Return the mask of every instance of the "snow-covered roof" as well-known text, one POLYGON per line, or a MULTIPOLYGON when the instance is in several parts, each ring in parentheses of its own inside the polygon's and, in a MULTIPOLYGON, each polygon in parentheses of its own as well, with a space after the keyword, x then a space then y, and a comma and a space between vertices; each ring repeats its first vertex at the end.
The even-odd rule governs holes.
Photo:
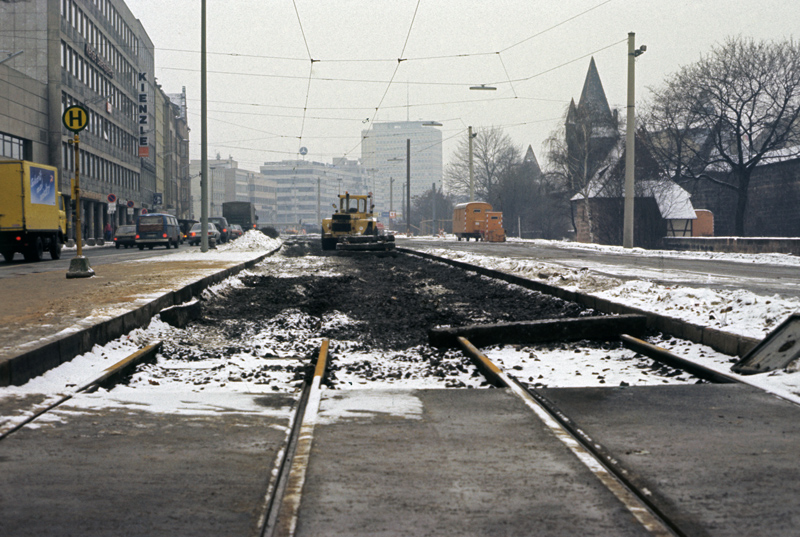
MULTIPOLYGON (((696 219, 696 215, 688 192, 672 180, 644 180, 636 183, 635 192, 636 197, 654 198, 656 202, 662 217, 667 220, 696 219)), ((612 198, 617 196, 609 192, 601 181, 592 181, 588 188, 588 198, 612 198)), ((576 201, 584 199, 584 194, 578 193, 572 197, 570 201, 576 201)))

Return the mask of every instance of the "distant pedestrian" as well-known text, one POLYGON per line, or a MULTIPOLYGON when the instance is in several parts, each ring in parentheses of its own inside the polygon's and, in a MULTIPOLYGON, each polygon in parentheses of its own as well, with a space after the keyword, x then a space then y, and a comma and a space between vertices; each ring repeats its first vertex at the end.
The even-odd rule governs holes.
POLYGON ((105 240, 110 241, 112 237, 112 228, 110 222, 107 222, 104 229, 105 235, 105 240))

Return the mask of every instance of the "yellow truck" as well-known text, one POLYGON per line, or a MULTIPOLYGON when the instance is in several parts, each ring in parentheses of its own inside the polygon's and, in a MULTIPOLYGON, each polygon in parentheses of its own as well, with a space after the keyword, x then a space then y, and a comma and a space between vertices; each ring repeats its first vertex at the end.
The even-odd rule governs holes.
POLYGON ((27 161, 13 160, 0 160, 0 252, 7 262, 12 261, 16 252, 22 253, 26 261, 40 261, 47 250, 52 259, 59 259, 66 234, 66 217, 63 198, 58 190, 57 168, 27 161))

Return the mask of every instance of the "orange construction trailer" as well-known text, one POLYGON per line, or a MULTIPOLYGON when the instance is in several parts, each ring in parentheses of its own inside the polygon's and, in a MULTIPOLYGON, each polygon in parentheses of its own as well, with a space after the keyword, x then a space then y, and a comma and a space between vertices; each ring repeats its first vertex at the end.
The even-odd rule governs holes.
POLYGON ((459 241, 463 239, 469 240, 471 238, 493 242, 505 242, 505 232, 502 226, 502 213, 494 211, 489 203, 483 202, 470 202, 457 205, 454 210, 453 221, 453 231, 459 241))

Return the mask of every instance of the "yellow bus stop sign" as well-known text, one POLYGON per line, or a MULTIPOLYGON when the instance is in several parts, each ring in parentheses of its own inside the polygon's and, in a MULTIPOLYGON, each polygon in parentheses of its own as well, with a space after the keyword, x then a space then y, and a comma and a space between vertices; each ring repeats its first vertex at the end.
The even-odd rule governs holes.
POLYGON ((74 105, 67 108, 62 116, 62 121, 65 127, 69 130, 77 133, 86 128, 89 120, 89 115, 87 110, 83 107, 79 105, 74 105))

